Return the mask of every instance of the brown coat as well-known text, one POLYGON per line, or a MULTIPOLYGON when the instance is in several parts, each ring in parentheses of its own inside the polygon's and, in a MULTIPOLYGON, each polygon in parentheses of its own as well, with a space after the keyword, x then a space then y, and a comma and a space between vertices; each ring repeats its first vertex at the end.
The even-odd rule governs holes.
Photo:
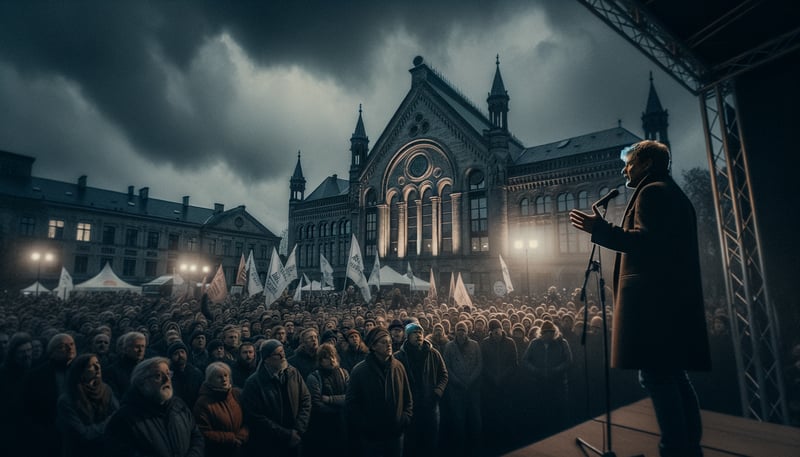
POLYGON ((710 366, 709 346, 705 320, 698 251, 696 217, 693 205, 670 176, 647 176, 636 188, 627 206, 621 227, 600 220, 595 226, 592 235, 592 242, 616 251, 613 283, 615 294, 615 305, 612 332, 612 366, 616 368, 709 370, 710 366))
POLYGON ((240 392, 239 388, 234 388, 225 393, 211 390, 205 382, 200 389, 200 395, 195 404, 193 412, 195 416, 196 422, 205 439, 205 453, 207 457, 221 456, 230 457, 240 455, 240 445, 247 441, 249 433, 247 428, 244 424, 243 413, 238 400, 240 392), (241 444, 236 444, 237 439, 241 444))

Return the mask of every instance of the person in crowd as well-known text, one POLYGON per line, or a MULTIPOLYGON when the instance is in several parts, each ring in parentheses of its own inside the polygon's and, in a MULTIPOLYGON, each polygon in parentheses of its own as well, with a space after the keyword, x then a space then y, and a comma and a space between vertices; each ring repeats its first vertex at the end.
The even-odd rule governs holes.
MULTIPOLYGON (((433 327, 433 332, 425 337, 439 353, 442 354, 446 345, 450 340, 445 330, 445 326, 441 323, 436 323, 433 327)), ((448 322, 449 325, 449 321, 444 321, 448 322)))
POLYGON ((57 405, 58 399, 65 391, 66 386, 64 381, 69 364, 76 358, 76 348, 74 339, 70 334, 60 333, 53 336, 47 344, 47 362, 30 370, 22 389, 23 394, 25 430, 27 434, 26 442, 30 445, 30 455, 36 457, 40 456, 47 457, 60 454, 62 448, 62 444, 56 422, 57 405), (41 439, 44 435, 47 439, 41 439))
POLYGON ((285 327, 281 325, 277 325, 272 328, 272 338, 276 339, 281 342, 286 352, 287 359, 291 358, 294 354, 294 350, 289 343, 289 335, 285 327))
POLYGON ((239 327, 233 324, 228 324, 223 329, 223 340, 225 352, 225 359, 226 363, 233 364, 235 363, 238 357, 238 348, 241 343, 241 335, 239 327))
POLYGON ((208 344, 209 363, 217 361, 228 363, 228 362, 225 356, 225 352, 224 343, 220 340, 211 340, 208 344))
POLYGON ((300 345, 296 348, 295 353, 288 361, 289 364, 296 368, 304 379, 316 368, 316 354, 319 344, 319 332, 314 328, 307 328, 300 333, 300 345))
POLYGON ((626 186, 634 190, 620 226, 606 222, 595 204, 592 215, 574 209, 569 214, 573 226, 590 234, 592 242, 616 252, 613 280, 615 306, 612 330, 612 367, 639 370, 642 385, 650 394, 661 433, 660 452, 662 457, 679 456, 688 457, 701 456, 702 423, 697 397, 686 370, 707 371, 711 365, 700 271, 696 215, 691 202, 670 175, 670 153, 667 146, 657 141, 645 140, 623 149, 620 156, 625 164, 622 172, 627 181, 626 186), (676 329, 680 329, 680 337, 675 337, 676 329))
POLYGON ((267 448, 270 456, 300 456, 303 437, 308 427, 311 411, 311 397, 305 382, 296 368, 288 364, 282 344, 277 340, 269 339, 262 344, 260 354, 262 360, 255 374, 248 378, 242 393, 242 401, 245 423, 250 430, 250 437, 245 455, 254 456, 264 455, 267 448))
POLYGON ((189 354, 189 361, 200 370, 203 371, 210 362, 207 347, 207 338, 203 330, 195 329, 191 334, 189 340, 190 349, 189 354))
POLYGON ((411 421, 413 411, 412 396, 406 371, 401 362, 392 357, 392 340, 387 330, 377 326, 366 335, 366 343, 371 353, 353 369, 346 391, 345 404, 348 423, 352 424, 351 433, 357 433, 360 449, 364 457, 399 457, 403 455, 404 434, 411 421))
POLYGON ((4 443, 8 449, 16 449, 22 447, 23 443, 21 439, 24 431, 20 422, 19 418, 23 416, 24 410, 23 396, 16 394, 22 391, 28 374, 32 367, 33 360, 31 336, 23 331, 12 334, 8 344, 8 352, 4 362, 0 366, 0 443, 4 443))
POLYGON ((253 374, 256 370, 258 362, 256 355, 256 350, 254 344, 248 341, 249 342, 244 342, 239 346, 237 362, 231 366, 232 376, 234 386, 241 388, 243 388, 245 382, 249 376, 253 374))
POLYGON ((357 364, 364 360, 369 352, 369 350, 362 340, 361 335, 356 329, 351 329, 346 332, 346 348, 343 352, 341 358, 341 363, 342 367, 350 372, 357 364))
POLYGON ((187 406, 192 408, 198 396, 204 377, 202 372, 188 361, 188 348, 182 341, 178 340, 170 344, 167 350, 167 355, 170 361, 170 368, 172 372, 172 387, 174 395, 182 399, 187 406))
POLYGON ((121 335, 121 355, 117 361, 107 370, 106 380, 112 388, 117 396, 121 398, 126 394, 130 386, 131 374, 136 365, 142 361, 145 357, 147 342, 145 335, 140 332, 129 332, 121 335))
POLYGON ((106 455, 115 457, 162 456, 204 457, 204 439, 188 406, 174 394, 171 381, 170 360, 163 357, 153 357, 142 361, 135 366, 131 375, 130 388, 121 401, 120 409, 109 419, 104 436, 106 455))
POLYGON ((518 356, 517 360, 518 364, 521 364, 521 360, 531 341, 527 337, 524 327, 521 323, 517 323, 512 326, 511 337, 514 341, 518 356))
POLYGON ((405 334, 404 332, 405 326, 402 321, 398 319, 394 319, 390 324, 388 328, 392 341, 392 349, 393 353, 398 352, 401 348, 405 340, 405 334))
POLYGON ((405 330, 406 340, 403 344, 401 350, 393 356, 402 363, 408 377, 414 403, 414 413, 405 438, 404 453, 408 457, 420 455, 436 455, 438 451, 440 422, 440 410, 439 405, 448 383, 448 373, 442 356, 424 336, 424 329, 418 324, 413 322, 406 325, 405 330))
POLYGON ((308 377, 306 382, 311 396, 312 407, 310 424, 305 439, 304 455, 324 455, 334 457, 339 456, 343 457, 351 455, 351 450, 348 445, 345 409, 345 398, 346 388, 349 378, 348 371, 339 365, 338 355, 335 346, 327 343, 320 346, 317 352, 317 368, 308 377))
POLYGON ((198 399, 194 406, 193 411, 198 427, 205 439, 205 457, 238 457, 242 455, 243 446, 247 443, 249 436, 249 430, 244 423, 244 417, 240 401, 241 389, 232 385, 231 368, 223 362, 212 362, 205 370, 205 380, 201 387, 198 399))
POLYGON ((483 366, 482 356, 479 343, 469 338, 468 324, 464 321, 456 323, 454 340, 445 345, 444 358, 448 371, 448 385, 444 397, 443 420, 445 441, 443 447, 451 450, 453 455, 466 456, 477 455, 480 448, 481 423, 480 398, 481 387, 480 383, 483 366))
POLYGON ((506 446, 510 437, 510 422, 506 412, 510 410, 514 399, 508 395, 508 389, 517 366, 517 360, 516 347, 513 340, 505 335, 500 320, 492 319, 488 323, 489 335, 480 342, 483 364, 482 380, 483 384, 481 396, 482 405, 481 409, 483 414, 482 423, 485 429, 484 435, 486 439, 484 443, 490 453, 496 452, 506 446))
POLYGON ((110 336, 103 332, 97 332, 91 340, 90 351, 96 355, 101 365, 109 368, 112 363, 110 348, 110 336))
POLYGON ((96 354, 88 353, 76 357, 68 368, 65 381, 65 392, 59 397, 57 405, 57 423, 62 435, 64 457, 100 457, 105 455, 102 438, 109 419, 118 408, 119 404, 110 387, 103 382, 101 361, 96 354))
POLYGON ((529 396, 534 397, 527 402, 532 402, 532 407, 528 412, 527 417, 543 417, 535 413, 547 410, 549 414, 536 424, 539 429, 530 431, 538 438, 560 431, 568 423, 567 408, 569 403, 568 388, 568 371, 572 363, 572 354, 568 342, 559 334, 556 326, 550 321, 544 321, 540 330, 541 336, 531 341, 522 359, 524 367, 532 377, 534 384, 529 387, 529 396))

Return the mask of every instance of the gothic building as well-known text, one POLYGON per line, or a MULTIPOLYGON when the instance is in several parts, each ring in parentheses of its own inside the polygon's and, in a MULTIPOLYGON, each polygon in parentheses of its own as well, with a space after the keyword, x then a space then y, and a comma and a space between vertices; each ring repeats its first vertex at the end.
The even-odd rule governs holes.
MULTIPOLYGON (((465 283, 474 284, 476 293, 490 294, 502 276, 498 254, 507 262, 516 292, 540 291, 554 284, 567 288, 580 287, 590 247, 589 238, 569 225, 568 211, 573 208, 586 208, 617 185, 621 193, 610 205, 608 217, 616 220, 627 202, 627 191, 621 177, 620 149, 642 139, 621 126, 535 146, 526 146, 512 134, 509 125, 509 96, 503 82, 498 62, 487 101, 488 113, 475 106, 418 56, 410 70, 412 86, 371 148, 360 109, 351 141, 349 174, 346 180, 332 174, 307 196, 300 154, 290 184, 288 246, 297 245, 299 269, 313 279, 320 278, 319 261, 321 253, 333 264, 338 281, 343 281, 351 234, 355 234, 364 252, 367 271, 378 254, 382 263, 404 273, 408 261, 416 275, 426 279, 432 268, 440 284, 448 284, 451 272, 461 272, 465 283)), ((650 94, 642 117, 644 137, 667 141, 667 112, 661 105, 650 76, 650 94)))
POLYGON ((201 281, 202 271, 180 271, 182 266, 208 267, 211 275, 222 264, 229 285, 233 283, 242 253, 248 254, 252 249, 259 272, 266 272, 273 247, 277 248, 281 240, 241 206, 226 210, 221 203, 208 208, 190 205, 190 197, 185 195, 180 203, 152 198, 148 186, 137 191, 130 185, 125 193, 88 186, 88 178, 84 175, 72 183, 31 176, 35 158, 0 150, 0 254, 5 261, 0 267, 0 288, 11 291, 30 284, 39 276, 46 287, 52 288, 57 285, 62 265, 72 275, 75 285, 94 276, 108 263, 121 279, 137 285, 161 276, 177 272, 186 278, 201 281), (52 262, 31 259, 33 252, 52 254, 52 262))

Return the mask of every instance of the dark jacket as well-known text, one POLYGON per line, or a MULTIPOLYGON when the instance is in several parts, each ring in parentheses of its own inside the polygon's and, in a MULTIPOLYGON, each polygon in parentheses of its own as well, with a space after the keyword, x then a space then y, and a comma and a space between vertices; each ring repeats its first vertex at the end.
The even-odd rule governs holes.
POLYGON ((283 448, 288 447, 293 429, 301 435, 306 432, 310 418, 311 408, 311 398, 307 387, 299 372, 290 365, 277 377, 272 375, 262 361, 255 374, 247 379, 241 398, 245 422, 250 430, 250 440, 246 448, 253 451, 252 455, 263 455, 266 450, 274 447, 283 448), (283 401, 284 395, 288 398, 288 405, 283 401))
POLYGON ((412 395, 406 372, 401 362, 392 357, 386 362, 379 361, 371 352, 363 361, 354 367, 346 392, 346 410, 350 423, 354 424, 356 431, 371 439, 379 440, 393 438, 402 434, 411 421, 412 413, 412 395))
MULTIPOLYGON (((62 379, 61 384, 65 384, 66 367, 48 360, 42 364, 30 370, 25 379, 25 383, 22 387, 24 408, 22 420, 25 425, 21 429, 26 436, 26 440, 30 445, 31 455, 47 457, 58 455, 62 449, 61 437, 56 424, 57 404, 59 396, 64 392, 59 389, 58 378, 62 379), (43 436, 48 438, 43 440, 43 436)), ((3 392, 3 395, 14 395, 20 393, 8 392, 3 392)))
POLYGON ((541 338, 537 338, 531 341, 522 359, 522 364, 534 378, 540 381, 567 384, 567 373, 572 363, 572 354, 568 343, 563 337, 559 336, 547 345, 541 338))
POLYGON ((612 367, 636 369, 672 369, 705 370, 710 368, 709 345, 705 321, 698 249, 696 218, 693 205, 670 176, 649 176, 644 178, 634 192, 627 206, 621 227, 602 220, 595 224, 592 235, 592 242, 616 251, 613 279, 615 306, 612 330, 612 367))
POLYGON ((199 397, 193 409, 198 427, 205 439, 205 457, 235 457, 240 455, 241 446, 236 445, 235 440, 245 443, 249 436, 249 430, 244 424, 244 416, 239 400, 241 390, 235 387, 226 392, 213 391, 205 382, 201 387, 199 397))
POLYGON ((504 335, 496 340, 490 335, 480 342, 481 353, 483 364, 483 377, 484 383, 487 387, 506 388, 505 383, 514 372, 517 367, 517 362, 516 345, 512 339, 504 335))
POLYGON ((298 348, 292 357, 287 357, 287 360, 290 365, 297 369, 304 380, 316 369, 316 355, 310 355, 302 348, 298 348))
POLYGON ((145 398, 135 387, 129 391, 124 398, 120 410, 112 416, 106 428, 105 437, 107 456, 136 457, 144 456, 153 457, 204 457, 204 439, 195 422, 192 412, 179 397, 174 396, 164 404, 156 404, 150 399, 145 398))
POLYGON ((423 340, 420 349, 416 348, 406 340, 399 352, 394 355, 403 365, 406 371, 418 414, 421 408, 434 406, 442 397, 448 382, 448 373, 443 359, 440 353, 433 347, 431 342, 423 340))
POLYGON ((118 398, 123 398, 129 389, 130 387, 130 380, 132 372, 135 367, 139 362, 124 355, 122 355, 115 363, 110 366, 108 370, 104 370, 103 375, 104 380, 109 384, 118 398))
POLYGON ((59 398, 57 405, 58 410, 57 423, 62 433, 63 441, 63 457, 81 457, 104 456, 104 449, 103 436, 111 415, 119 409, 119 404, 112 392, 105 418, 98 422, 93 423, 87 415, 81 412, 77 405, 68 394, 62 394, 59 398))
POLYGON ((172 383, 174 394, 181 398, 189 408, 193 408, 199 394, 200 388, 204 380, 204 374, 196 367, 188 362, 183 372, 174 369, 172 383))

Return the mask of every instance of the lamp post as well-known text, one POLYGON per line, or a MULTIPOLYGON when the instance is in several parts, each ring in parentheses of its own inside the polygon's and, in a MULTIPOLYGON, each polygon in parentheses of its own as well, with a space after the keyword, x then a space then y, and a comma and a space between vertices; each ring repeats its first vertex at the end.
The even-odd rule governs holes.
POLYGON ((538 240, 534 239, 529 239, 526 243, 521 240, 515 241, 515 248, 519 250, 524 250, 525 255, 526 271, 526 282, 527 296, 530 297, 530 286, 529 263, 529 251, 538 247, 538 240))
POLYGON ((191 287, 192 296, 194 296, 194 291, 197 285, 198 273, 201 272, 205 275, 209 274, 210 268, 208 265, 200 265, 196 263, 181 263, 179 269, 183 273, 190 279, 190 283, 188 287, 191 287))
POLYGON ((42 253, 35 251, 31 255, 32 260, 37 263, 37 272, 35 293, 38 298, 39 292, 39 284, 41 272, 41 265, 42 261, 49 262, 53 261, 54 257, 52 253, 48 252, 42 253))

